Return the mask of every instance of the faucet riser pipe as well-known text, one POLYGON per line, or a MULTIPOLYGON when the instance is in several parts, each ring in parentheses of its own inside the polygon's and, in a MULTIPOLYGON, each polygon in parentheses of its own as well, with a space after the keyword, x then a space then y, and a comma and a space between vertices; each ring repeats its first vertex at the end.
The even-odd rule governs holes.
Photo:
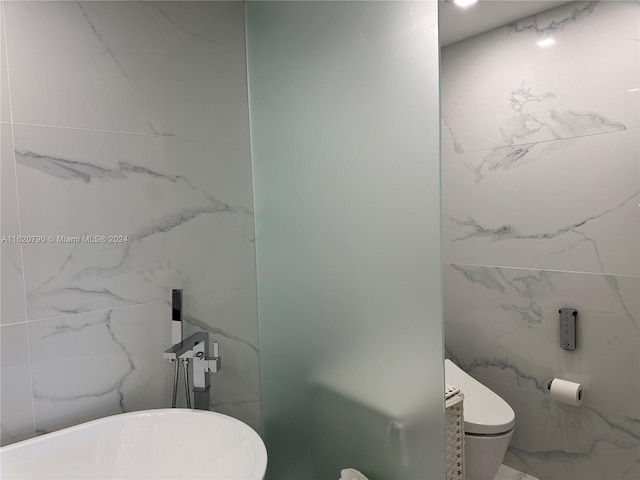
POLYGON ((172 408, 176 408, 177 400, 178 383, 179 379, 179 368, 178 361, 174 361, 175 365, 174 372, 173 395, 172 400, 172 408))
POLYGON ((204 388, 197 388, 195 386, 193 390, 194 394, 194 408, 202 410, 210 410, 210 398, 209 396, 210 386, 204 388))

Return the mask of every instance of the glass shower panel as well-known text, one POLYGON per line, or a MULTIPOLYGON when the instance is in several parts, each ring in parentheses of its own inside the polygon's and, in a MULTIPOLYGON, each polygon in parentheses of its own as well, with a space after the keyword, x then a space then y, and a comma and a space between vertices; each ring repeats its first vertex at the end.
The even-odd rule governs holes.
POLYGON ((443 376, 443 341, 441 287, 439 128, 437 2, 247 2, 246 8, 252 151, 255 190, 264 435, 269 453, 268 480, 337 480, 342 468, 355 467, 373 480, 441 480, 445 478, 443 376))

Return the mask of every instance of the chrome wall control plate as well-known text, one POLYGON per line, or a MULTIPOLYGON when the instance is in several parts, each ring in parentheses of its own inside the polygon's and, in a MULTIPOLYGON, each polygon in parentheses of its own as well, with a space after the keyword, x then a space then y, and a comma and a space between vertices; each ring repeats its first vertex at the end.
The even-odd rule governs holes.
POLYGON ((560 345, 563 349, 572 351, 576 350, 576 330, 577 310, 566 308, 562 308, 559 310, 560 326, 560 345))

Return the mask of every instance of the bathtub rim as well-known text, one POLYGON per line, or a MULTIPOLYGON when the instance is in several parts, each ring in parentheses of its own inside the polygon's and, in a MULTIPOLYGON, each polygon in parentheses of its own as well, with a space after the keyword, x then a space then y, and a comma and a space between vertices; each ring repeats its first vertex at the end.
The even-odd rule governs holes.
POLYGON ((98 425, 112 423, 117 423, 118 419, 123 419, 139 417, 167 415, 178 416, 190 415, 207 416, 213 416, 219 419, 233 424, 243 432, 254 447, 256 461, 255 463, 253 475, 259 474, 261 479, 265 475, 268 459, 266 447, 260 435, 250 426, 238 419, 225 414, 210 411, 182 408, 160 408, 135 411, 116 414, 103 417, 74 425, 61 429, 0 447, 0 454, 6 453, 33 445, 48 441, 57 437, 67 434, 71 431, 80 431, 98 425))

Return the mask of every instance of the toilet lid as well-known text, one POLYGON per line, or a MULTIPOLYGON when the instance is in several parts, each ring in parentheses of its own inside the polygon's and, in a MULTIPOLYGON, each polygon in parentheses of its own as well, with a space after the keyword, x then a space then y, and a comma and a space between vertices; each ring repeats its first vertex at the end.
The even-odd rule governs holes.
POLYGON ((510 405, 494 392, 470 376, 449 360, 445 359, 445 378, 447 384, 460 388, 464 396, 463 409, 465 433, 482 434, 486 435, 505 433, 515 426, 515 414, 510 405))

